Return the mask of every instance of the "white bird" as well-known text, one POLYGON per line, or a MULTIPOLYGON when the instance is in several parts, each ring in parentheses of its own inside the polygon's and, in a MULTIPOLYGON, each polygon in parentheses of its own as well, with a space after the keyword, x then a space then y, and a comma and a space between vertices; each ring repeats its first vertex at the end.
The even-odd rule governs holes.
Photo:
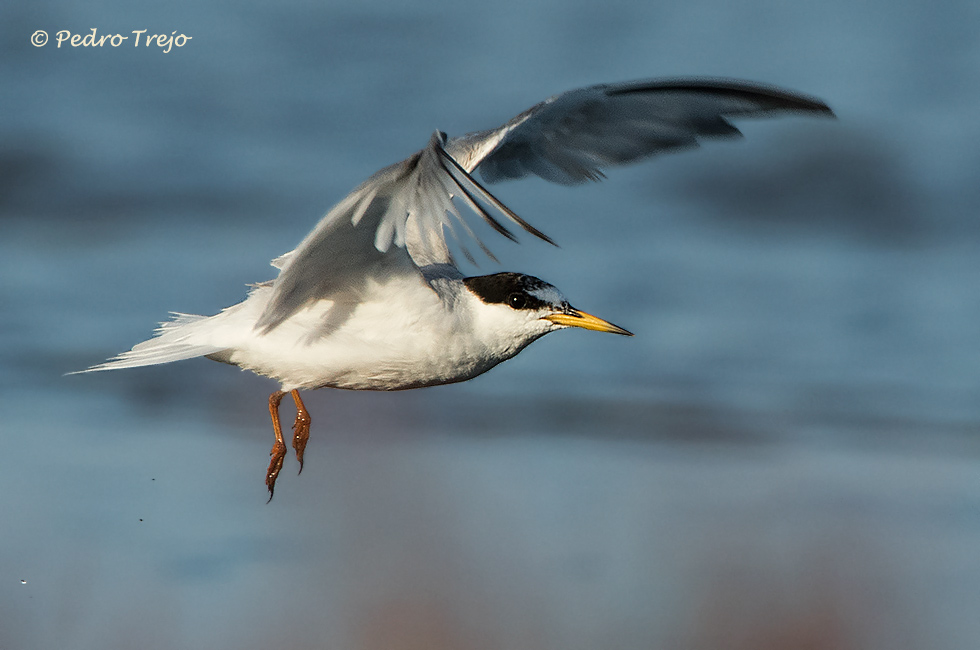
POLYGON ((602 179, 604 167, 629 163, 665 151, 697 146, 699 138, 740 136, 727 117, 763 116, 786 111, 833 115, 820 100, 766 86, 728 80, 676 79, 598 85, 559 94, 530 108, 500 127, 452 138, 437 130, 425 148, 408 159, 380 170, 333 207, 295 249, 272 261, 279 277, 253 286, 245 300, 212 316, 177 314, 157 330, 155 337, 85 372, 146 366, 203 356, 275 379, 282 386, 270 396, 269 406, 276 438, 265 479, 271 498, 286 452, 279 417, 279 403, 288 391, 297 405, 293 442, 301 472, 311 419, 297 391, 327 387, 358 390, 399 390, 466 381, 511 358, 544 334, 568 327, 631 335, 624 329, 572 307, 558 288, 534 277, 511 272, 465 278, 447 246, 447 230, 470 260, 456 227, 495 260, 461 215, 457 205, 466 206, 504 236, 517 240, 494 214, 553 244, 551 240, 506 207, 472 176, 477 170, 486 183, 532 175, 566 185, 602 179))

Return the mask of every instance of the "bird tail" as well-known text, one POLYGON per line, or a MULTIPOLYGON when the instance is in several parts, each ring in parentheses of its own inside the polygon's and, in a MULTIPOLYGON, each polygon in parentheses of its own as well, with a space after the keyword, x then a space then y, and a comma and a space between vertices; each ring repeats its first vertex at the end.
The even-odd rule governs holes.
POLYGON ((211 327, 204 323, 214 317, 177 313, 173 313, 173 320, 161 323, 154 338, 136 344, 132 349, 102 363, 70 374, 74 374, 155 365, 213 354, 226 348, 209 343, 211 327))

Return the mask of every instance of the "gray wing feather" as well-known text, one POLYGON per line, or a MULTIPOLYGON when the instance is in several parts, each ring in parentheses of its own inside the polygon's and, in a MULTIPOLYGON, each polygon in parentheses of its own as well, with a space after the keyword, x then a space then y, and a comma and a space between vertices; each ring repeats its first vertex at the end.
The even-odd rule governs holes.
MULTIPOLYGON (((701 138, 733 137, 741 134, 727 119, 790 112, 832 115, 831 110, 819 100, 771 87, 728 80, 678 79, 592 86, 559 94, 518 115, 502 127, 449 139, 438 131, 423 150, 408 159, 377 172, 332 209, 295 250, 272 261, 281 271, 273 286, 273 294, 256 327, 267 332, 316 299, 358 302, 368 284, 396 273, 416 273, 422 282, 426 268, 442 268, 445 273, 456 269, 446 241, 446 231, 458 241, 456 225, 493 260, 493 254, 474 233, 454 204, 454 197, 507 238, 516 239, 494 213, 552 244, 551 240, 506 207, 470 175, 476 170, 489 182, 535 175, 563 185, 601 179, 603 167, 630 163, 660 152, 696 146, 701 138)), ((461 240, 461 249, 472 260, 461 240)))
POLYGON ((535 175, 556 183, 573 184, 602 178, 602 168, 631 163, 658 153, 697 146, 699 139, 740 136, 740 132, 726 118, 766 116, 782 112, 793 112, 832 115, 831 110, 822 102, 813 98, 767 86, 727 80, 678 79, 599 85, 559 94, 529 109, 498 129, 468 134, 450 141, 446 148, 469 172, 478 169, 483 180, 493 182, 535 175))

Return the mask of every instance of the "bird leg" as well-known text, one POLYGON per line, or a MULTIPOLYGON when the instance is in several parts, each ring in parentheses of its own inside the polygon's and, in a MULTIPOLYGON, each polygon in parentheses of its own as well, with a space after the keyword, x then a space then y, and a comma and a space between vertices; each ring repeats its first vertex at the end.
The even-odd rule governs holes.
POLYGON ((269 500, 270 502, 273 496, 275 483, 279 473, 281 471, 287 448, 284 442, 279 417, 279 407, 282 399, 285 394, 283 391, 278 391, 271 394, 269 400, 269 408, 276 438, 275 442, 270 453, 271 459, 267 472, 266 479, 266 484, 270 494, 269 500))
POLYGON ((292 390, 291 395, 295 403, 297 411, 293 427, 294 434, 292 443, 300 466, 299 473, 301 473, 303 468, 304 456, 305 449, 309 438, 311 418, 300 397, 298 390, 292 390))

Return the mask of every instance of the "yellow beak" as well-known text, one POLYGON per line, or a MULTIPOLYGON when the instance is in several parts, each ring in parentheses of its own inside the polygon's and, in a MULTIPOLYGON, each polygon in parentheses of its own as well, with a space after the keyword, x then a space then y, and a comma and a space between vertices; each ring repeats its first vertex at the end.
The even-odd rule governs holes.
POLYGON ((575 327, 602 332, 614 333, 629 336, 633 336, 633 334, 627 330, 590 314, 573 309, 570 309, 566 312, 555 313, 542 317, 559 325, 575 327))

